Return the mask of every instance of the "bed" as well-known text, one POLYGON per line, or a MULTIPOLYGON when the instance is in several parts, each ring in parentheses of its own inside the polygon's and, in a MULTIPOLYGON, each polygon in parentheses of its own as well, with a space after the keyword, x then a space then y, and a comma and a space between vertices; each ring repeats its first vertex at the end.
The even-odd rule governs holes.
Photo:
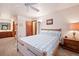
POLYGON ((19 38, 17 42, 18 44, 17 45, 17 49, 22 55, 27 56, 52 56, 55 52, 55 51, 59 44, 59 40, 61 35, 61 30, 59 29, 42 29, 41 33, 40 34, 27 37, 23 37, 19 38))

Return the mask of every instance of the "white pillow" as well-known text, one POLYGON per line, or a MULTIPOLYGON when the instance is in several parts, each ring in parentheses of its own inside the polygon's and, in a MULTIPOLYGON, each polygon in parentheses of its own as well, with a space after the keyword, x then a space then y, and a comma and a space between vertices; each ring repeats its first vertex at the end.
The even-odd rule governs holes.
POLYGON ((61 34, 61 32, 59 31, 47 31, 43 30, 39 33, 42 35, 54 36, 60 36, 61 34))

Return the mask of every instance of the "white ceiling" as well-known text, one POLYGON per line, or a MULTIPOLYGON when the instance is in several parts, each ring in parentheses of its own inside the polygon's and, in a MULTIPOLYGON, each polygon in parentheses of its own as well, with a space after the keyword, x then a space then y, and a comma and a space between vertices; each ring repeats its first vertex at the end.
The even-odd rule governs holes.
POLYGON ((36 17, 46 15, 50 13, 52 13, 63 10, 64 9, 74 6, 79 5, 79 4, 73 4, 63 3, 59 4, 61 3, 38 3, 34 5, 32 5, 41 11, 37 12, 27 7, 24 7, 26 6, 22 3, 8 3, 10 4, 6 3, 0 3, 0 14, 5 13, 12 15, 18 15, 27 16, 31 16, 36 17))

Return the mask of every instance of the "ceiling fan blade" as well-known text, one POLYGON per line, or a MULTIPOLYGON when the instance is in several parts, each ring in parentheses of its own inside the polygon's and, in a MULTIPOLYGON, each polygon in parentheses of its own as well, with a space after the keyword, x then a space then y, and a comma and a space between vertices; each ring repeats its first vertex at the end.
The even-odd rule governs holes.
POLYGON ((34 5, 38 3, 36 3, 25 3, 25 6, 34 5))
POLYGON ((34 5, 38 3, 25 3, 25 6, 28 7, 29 7, 38 12, 39 12, 39 9, 36 8, 31 5, 34 5))
POLYGON ((32 9, 38 12, 39 12, 39 9, 36 8, 32 6, 30 6, 32 9))

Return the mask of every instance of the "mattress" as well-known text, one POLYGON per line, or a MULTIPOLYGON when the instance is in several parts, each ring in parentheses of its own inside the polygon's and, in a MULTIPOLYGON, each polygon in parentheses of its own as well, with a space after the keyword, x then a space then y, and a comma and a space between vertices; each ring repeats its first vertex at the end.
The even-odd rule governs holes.
POLYGON ((57 46, 59 42, 59 37, 58 36, 54 36, 42 35, 35 35, 33 36, 25 37, 19 38, 19 41, 25 44, 25 46, 26 44, 28 48, 34 53, 36 54, 34 55, 40 55, 43 53, 41 52, 46 52, 46 54, 50 56, 50 54, 51 56, 57 46), (39 54, 40 52, 41 54, 39 54))

